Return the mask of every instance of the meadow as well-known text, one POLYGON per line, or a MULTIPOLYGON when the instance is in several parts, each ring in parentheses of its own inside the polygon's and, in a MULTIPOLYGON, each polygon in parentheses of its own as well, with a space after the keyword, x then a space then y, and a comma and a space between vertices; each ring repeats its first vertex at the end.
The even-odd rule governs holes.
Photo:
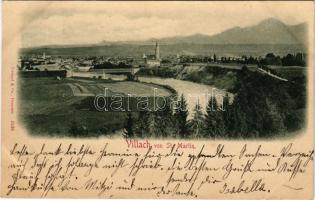
POLYGON ((158 88, 158 95, 163 96, 170 96, 173 92, 161 86, 152 84, 133 82, 84 79, 69 79, 57 80, 53 78, 20 78, 18 90, 19 98, 19 119, 31 135, 44 136, 48 135, 55 136, 72 136, 74 128, 79 135, 74 136, 95 136, 121 134, 126 116, 125 112, 99 112, 94 107, 93 102, 95 94, 104 94, 104 87, 108 88, 107 92, 108 98, 117 95, 127 96, 128 93, 138 96, 142 94, 153 96, 154 88, 158 88), (81 86, 77 89, 83 94, 89 95, 75 95, 69 85, 81 86), (134 89, 139 87, 139 90, 134 89))

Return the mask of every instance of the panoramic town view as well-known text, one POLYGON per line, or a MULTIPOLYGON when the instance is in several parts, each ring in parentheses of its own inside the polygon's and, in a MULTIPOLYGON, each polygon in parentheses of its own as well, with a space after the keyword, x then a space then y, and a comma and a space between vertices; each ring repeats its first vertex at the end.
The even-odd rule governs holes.
MULTIPOLYGON (((27 45, 20 49, 18 64, 20 109, 19 119, 31 135, 37 136, 72 137, 116 137, 139 138, 224 139, 276 138, 292 136, 301 132, 305 128, 307 67, 307 26, 304 22, 291 24, 276 18, 266 18, 247 26, 227 27, 215 34, 196 33, 187 35, 152 37, 135 40, 104 40, 97 43, 85 44, 59 44, 45 43, 33 46, 27 45)), ((30 37, 28 33, 24 37, 30 37)))

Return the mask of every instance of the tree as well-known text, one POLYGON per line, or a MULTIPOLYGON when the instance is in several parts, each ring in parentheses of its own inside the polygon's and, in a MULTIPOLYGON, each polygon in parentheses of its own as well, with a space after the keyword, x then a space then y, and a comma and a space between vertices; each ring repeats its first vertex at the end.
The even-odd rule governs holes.
POLYGON ((154 134, 158 137, 164 137, 162 138, 168 137, 168 136, 173 134, 174 130, 172 130, 173 126, 173 117, 168 106, 166 106, 163 110, 155 111, 154 114, 154 134))
POLYGON ((74 137, 84 137, 88 136, 88 131, 87 127, 82 125, 80 126, 74 118, 70 123, 69 134, 74 137))
POLYGON ((133 129, 134 123, 133 117, 131 112, 128 112, 127 115, 126 122, 124 128, 125 129, 124 132, 124 136, 128 138, 130 138, 134 137, 134 133, 133 129))
MULTIPOLYGON (((169 100, 167 100, 165 105, 166 106, 153 112, 148 112, 150 113, 146 116, 142 116, 146 119, 142 119, 142 124, 145 120, 146 127, 145 130, 149 130, 148 131, 147 135, 149 133, 154 137, 168 137, 170 136, 175 137, 176 135, 175 131, 176 132, 174 124, 176 124, 174 121, 173 110, 172 105, 169 100)), ((144 126, 137 126, 139 130, 140 129, 144 126)))
POLYGON ((246 111, 244 109, 243 105, 239 99, 235 97, 234 102, 231 111, 231 115, 229 118, 229 133, 230 133, 232 137, 247 137, 248 133, 249 135, 248 128, 248 122, 247 124, 248 115, 246 115, 246 111))
POLYGON ((221 112, 218 108, 217 102, 215 97, 211 97, 209 101, 206 109, 205 122, 205 137, 209 137, 213 138, 218 137, 223 137, 225 133, 225 125, 224 123, 222 111, 221 112))
POLYGON ((71 136, 77 137, 79 133, 79 131, 77 123, 75 119, 71 121, 70 124, 69 132, 71 136))
POLYGON ((295 57, 296 57, 296 64, 299 66, 306 66, 306 60, 305 55, 304 55, 301 53, 297 53, 295 57))
POLYGON ((160 137, 164 136, 166 128, 167 125, 163 122, 165 122, 163 118, 163 111, 157 110, 159 111, 154 111, 153 114, 153 120, 154 118, 153 125, 153 133, 155 137, 160 137))
POLYGON ((135 129, 135 132, 138 137, 140 137, 140 138, 149 136, 150 132, 150 112, 146 110, 142 110, 144 111, 140 111, 138 117, 135 129))
POLYGON ((222 114, 223 120, 225 128, 225 132, 226 131, 228 135, 225 136, 232 137, 232 132, 230 128, 233 123, 235 123, 235 121, 232 114, 232 106, 230 104, 230 98, 228 94, 227 92, 223 98, 223 102, 222 109, 223 107, 222 114))
POLYGON ((193 111, 193 118, 194 119, 190 120, 189 124, 191 131, 192 134, 191 137, 196 138, 198 138, 203 137, 204 125, 205 125, 204 118, 202 111, 202 109, 198 101, 193 111))
POLYGON ((166 107, 163 110, 161 114, 162 114, 162 121, 164 129, 160 131, 163 137, 172 136, 176 135, 175 133, 174 124, 173 107, 172 109, 171 104, 172 103, 168 102, 166 107))
POLYGON ((285 56, 282 58, 282 62, 283 66, 293 66, 297 63, 294 61, 296 61, 294 56, 291 54, 287 54, 287 56, 285 56))
MULTIPOLYGON (((256 124, 262 124, 256 129, 257 134, 256 137, 269 137, 276 134, 281 134, 285 132, 286 128, 284 124, 283 114, 280 110, 275 101, 268 97, 265 100, 264 109, 260 113, 263 117, 260 116, 260 120, 256 120, 261 122, 256 124)), ((250 135, 253 136, 255 135, 250 135)))
POLYGON ((180 99, 175 109, 175 113, 174 115, 176 122, 177 127, 177 131, 180 137, 182 138, 186 138, 189 134, 188 126, 187 121, 188 114, 187 105, 186 101, 183 95, 184 94, 182 94, 180 99))
POLYGON ((216 54, 214 54, 213 57, 214 62, 218 61, 217 60, 216 54))

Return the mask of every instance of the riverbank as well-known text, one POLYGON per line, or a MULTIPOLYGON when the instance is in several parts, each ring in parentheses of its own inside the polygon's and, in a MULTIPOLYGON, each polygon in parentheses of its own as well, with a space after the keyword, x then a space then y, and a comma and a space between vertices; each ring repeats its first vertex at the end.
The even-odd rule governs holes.
POLYGON ((229 92, 233 91, 235 84, 237 80, 237 72, 242 68, 224 68, 217 66, 183 66, 177 65, 179 66, 168 67, 164 67, 142 68, 138 73, 139 76, 153 77, 168 78, 173 78, 179 80, 189 81, 202 84, 213 86, 229 92))
POLYGON ((233 94, 224 90, 208 85, 200 83, 196 83, 191 81, 174 79, 175 78, 164 78, 149 76, 140 76, 139 75, 138 80, 142 82, 149 83, 168 85, 170 87, 176 90, 178 96, 184 95, 185 98, 187 102, 187 105, 189 113, 188 118, 192 118, 193 114, 193 110, 196 104, 199 103, 201 107, 203 112, 205 112, 207 104, 212 96, 216 98, 218 103, 218 104, 222 105, 223 99, 223 97, 227 94, 229 95, 231 102, 233 99, 233 94))

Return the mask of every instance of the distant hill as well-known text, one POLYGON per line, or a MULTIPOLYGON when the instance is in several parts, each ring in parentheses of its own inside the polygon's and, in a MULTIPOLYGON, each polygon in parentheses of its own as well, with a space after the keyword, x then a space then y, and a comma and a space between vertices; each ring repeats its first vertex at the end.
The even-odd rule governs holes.
MULTIPOLYGON (((241 44, 192 44, 185 43, 181 44, 170 44, 166 45, 162 44, 160 46, 160 53, 162 58, 164 58, 168 55, 174 55, 178 54, 183 55, 213 55, 214 53, 218 56, 240 56, 244 55, 251 56, 264 56, 268 53, 273 53, 277 55, 283 56, 289 53, 293 54, 300 52, 307 53, 306 49, 304 45, 298 45, 294 44, 282 45, 258 44, 249 45, 241 44)), ((114 56, 112 57, 121 56, 129 56, 137 58, 142 58, 143 54, 154 54, 154 43, 151 42, 150 45, 123 44, 111 45, 100 45, 80 47, 62 47, 30 48, 20 49, 20 55, 31 55, 33 54, 42 55, 45 51, 46 55, 63 56, 114 56)))
POLYGON ((307 25, 303 23, 295 25, 288 25, 274 18, 269 18, 255 25, 242 28, 240 27, 235 27, 211 36, 202 34, 198 34, 187 36, 179 36, 156 39, 156 38, 140 41, 133 41, 113 42, 105 41, 95 44, 69 45, 52 45, 21 49, 19 53, 26 54, 35 54, 44 52, 48 55, 100 55, 115 56, 119 55, 124 56, 134 56, 141 57, 145 53, 154 53, 154 45, 157 40, 160 43, 162 56, 172 54, 193 54, 207 55, 215 53, 219 55, 249 55, 260 56, 270 52, 280 55, 286 55, 287 53, 306 52, 307 40, 306 42, 307 25))
POLYGON ((104 45, 126 44, 149 45, 156 41, 160 43, 165 45, 186 43, 193 44, 270 44, 274 45, 283 44, 305 44, 307 43, 306 39, 307 27, 306 23, 303 23, 295 25, 287 25, 281 21, 273 18, 269 18, 260 22, 256 25, 245 27, 244 28, 236 27, 229 29, 218 34, 212 36, 203 34, 198 34, 187 36, 180 36, 170 37, 158 39, 153 38, 148 40, 142 41, 134 41, 112 42, 104 41, 100 43, 104 45))
POLYGON ((266 20, 265 20, 256 25, 243 28, 237 27, 228 30, 216 35, 209 37, 208 42, 212 44, 306 44, 306 24, 291 25, 287 25, 280 21, 276 19, 271 18, 266 20))

